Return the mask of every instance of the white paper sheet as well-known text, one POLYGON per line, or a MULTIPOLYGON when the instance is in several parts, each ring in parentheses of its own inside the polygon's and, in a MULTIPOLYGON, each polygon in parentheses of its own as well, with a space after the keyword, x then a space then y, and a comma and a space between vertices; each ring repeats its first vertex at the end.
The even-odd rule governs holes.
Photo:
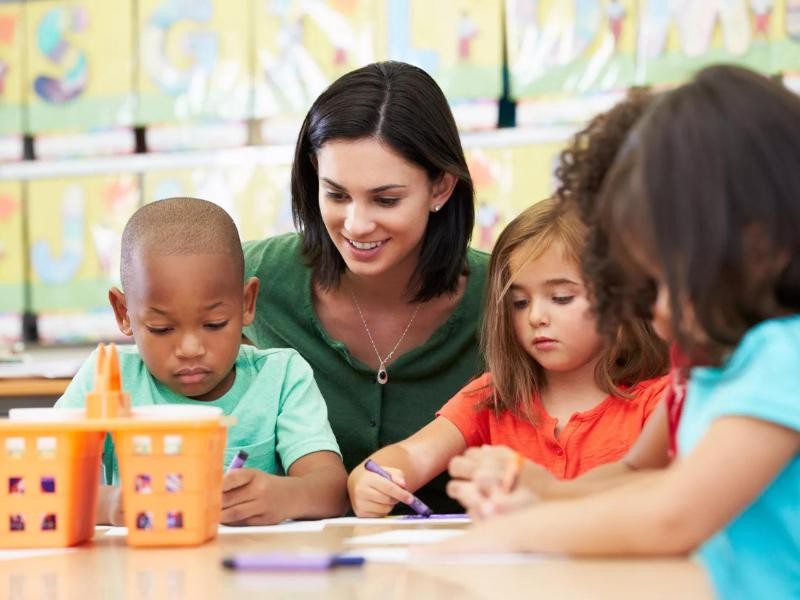
POLYGON ((352 537, 345 540, 344 544, 355 545, 406 545, 429 544, 443 541, 450 538, 463 534, 463 530, 442 528, 427 529, 411 528, 395 530, 366 535, 352 537))
MULTIPOLYGON (((275 525, 265 526, 247 526, 235 527, 219 525, 218 532, 219 535, 246 535, 268 533, 309 532, 313 532, 322 531, 325 526, 325 521, 289 521, 275 525)), ((126 536, 128 531, 126 527, 112 527, 106 531, 105 537, 122 537, 126 536)))
POLYGON ((345 517, 326 519, 325 522, 330 525, 389 525, 393 526, 402 525, 413 525, 424 524, 428 525, 447 524, 469 524, 471 521, 467 515, 436 515, 429 518, 419 518, 407 516, 394 516, 375 518, 345 517))

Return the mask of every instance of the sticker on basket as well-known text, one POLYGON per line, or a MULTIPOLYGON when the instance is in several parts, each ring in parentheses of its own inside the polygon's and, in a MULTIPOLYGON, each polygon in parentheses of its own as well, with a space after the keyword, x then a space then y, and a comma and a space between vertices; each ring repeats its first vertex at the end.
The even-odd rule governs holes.
POLYGON ((169 473, 166 475, 165 486, 167 492, 182 492, 182 475, 178 473, 169 473))
POLYGON ((25 531, 25 520, 23 514, 9 514, 9 527, 10 531, 25 531))
POLYGON ((137 493, 146 494, 152 493, 151 479, 150 475, 144 474, 138 474, 135 479, 135 490, 137 493))
POLYGON ((8 490, 8 494, 25 494, 25 489, 24 478, 20 477, 9 477, 8 490))
POLYGON ((133 435, 133 450, 134 454, 139 455, 148 455, 152 454, 152 441, 150 435, 133 435))
POLYGON ((43 493, 55 493, 55 478, 50 476, 42 476, 40 481, 41 491, 43 493))
POLYGON ((178 511, 167 511, 167 529, 183 529, 183 517, 182 512, 178 511))
POLYGON ((25 439, 20 437, 10 437, 5 440, 6 453, 9 458, 16 459, 22 458, 25 451, 25 439))
POLYGON ((53 513, 48 513, 43 516, 41 524, 41 530, 45 531, 46 530, 56 530, 56 515, 53 513))
POLYGON ((165 435, 163 440, 164 446, 164 454, 169 455, 177 455, 181 454, 182 450, 182 436, 178 435, 165 435))
POLYGON ((51 459, 55 458, 57 445, 57 441, 55 437, 39 437, 37 440, 37 451, 40 458, 47 459, 51 459))
POLYGON ((138 512, 136 519, 136 528, 140 530, 153 530, 153 516, 151 512, 148 511, 138 512))

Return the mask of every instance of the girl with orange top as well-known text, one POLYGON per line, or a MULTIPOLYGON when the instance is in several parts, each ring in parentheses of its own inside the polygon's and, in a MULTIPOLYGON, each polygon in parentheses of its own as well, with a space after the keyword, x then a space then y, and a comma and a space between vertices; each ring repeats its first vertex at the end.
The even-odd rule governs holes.
POLYGON ((491 258, 481 344, 489 371, 466 386, 437 412, 438 418, 408 438, 380 450, 369 457, 391 475, 391 481, 359 465, 349 474, 348 491, 356 515, 370 517, 388 514, 398 502, 413 503, 413 492, 447 469, 448 461, 472 446, 503 444, 520 454, 510 475, 513 480, 527 460, 541 464, 558 478, 573 478, 599 465, 619 460, 635 441, 666 388, 667 351, 645 320, 632 321, 620 326, 611 344, 599 332, 578 262, 588 233, 574 209, 552 199, 537 203, 512 221, 500 235, 491 258))

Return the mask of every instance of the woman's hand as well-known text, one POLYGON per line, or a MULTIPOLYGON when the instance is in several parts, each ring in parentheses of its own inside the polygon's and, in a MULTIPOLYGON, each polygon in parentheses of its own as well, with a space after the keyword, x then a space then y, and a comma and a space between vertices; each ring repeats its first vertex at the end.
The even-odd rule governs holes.
POLYGON ((382 468, 391 475, 392 481, 366 470, 362 464, 355 468, 350 475, 347 483, 350 500, 355 514, 360 517, 382 517, 388 514, 398 502, 409 503, 413 501, 413 495, 406 489, 406 482, 402 470, 390 467, 382 468))

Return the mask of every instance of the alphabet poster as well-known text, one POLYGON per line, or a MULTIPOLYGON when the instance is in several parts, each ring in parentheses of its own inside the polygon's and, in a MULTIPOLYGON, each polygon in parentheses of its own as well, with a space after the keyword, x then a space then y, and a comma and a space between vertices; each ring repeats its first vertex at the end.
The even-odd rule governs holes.
POLYGON ((18 134, 22 132, 23 84, 23 74, 21 68, 23 64, 23 44, 24 36, 22 3, 17 2, 7 4, 0 4, 0 136, 18 134))
POLYGON ((512 95, 517 98, 551 94, 580 94, 608 91, 629 86, 633 80, 636 58, 636 46, 637 0, 506 0, 507 53, 512 95))
POLYGON ((140 192, 136 176, 126 174, 38 180, 27 183, 30 210, 27 224, 29 245, 30 277, 32 310, 40 314, 40 336, 49 341, 102 338, 116 330, 107 299, 108 287, 119 284, 119 267, 120 237, 125 224, 140 202, 140 192))
POLYGON ((466 151, 466 157, 475 188, 475 225, 471 246, 490 252, 497 237, 506 225, 523 210, 533 204, 552 195, 555 189, 554 171, 564 142, 553 142, 493 148, 470 147, 466 151))
POLYGON ((29 110, 29 126, 32 133, 45 132, 80 131, 131 125, 134 117, 133 68, 133 0, 39 0, 25 3, 27 71, 25 75, 25 94, 29 110))
POLYGON ((259 239, 293 230, 292 224, 289 182, 290 164, 265 166, 245 165, 237 167, 205 168, 189 168, 151 171, 143 174, 143 196, 147 202, 178 196, 197 197, 214 202, 226 210, 235 222, 242 240, 259 239))
POLYGON ((18 340, 21 335, 21 315, 24 309, 24 273, 23 222, 22 217, 23 211, 22 184, 18 182, 0 182, 0 342, 18 340))
POLYGON ((446 2, 431 2, 427 0, 384 0, 385 10, 379 14, 377 55, 414 64, 430 74, 442 88, 449 100, 465 100, 497 98, 502 94, 502 0, 453 0, 446 2))
POLYGON ((251 3, 245 0, 138 0, 138 31, 139 63, 136 76, 139 94, 138 123, 174 123, 201 119, 220 120, 242 120, 249 117, 251 84, 250 51, 251 3))

